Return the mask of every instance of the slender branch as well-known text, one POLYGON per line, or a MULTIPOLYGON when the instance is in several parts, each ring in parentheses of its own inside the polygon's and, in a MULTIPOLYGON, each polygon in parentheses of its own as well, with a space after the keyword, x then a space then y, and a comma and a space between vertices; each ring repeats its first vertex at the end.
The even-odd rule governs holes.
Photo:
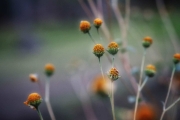
POLYGON ((51 105, 49 100, 50 92, 50 83, 49 85, 50 81, 49 79, 46 80, 45 93, 45 102, 49 113, 52 120, 55 120, 55 118, 51 105))
POLYGON ((142 81, 143 73, 144 64, 146 55, 146 49, 144 49, 144 51, 141 65, 140 78, 138 86, 138 91, 136 97, 135 107, 134 112, 135 110, 134 115, 134 120, 136 120, 136 116, 138 104, 138 102, 140 95, 141 85, 142 81))
MULTIPOLYGON (((165 101, 163 105, 163 112, 161 116, 161 119, 159 120, 162 120, 164 115, 167 110, 166 111, 166 106, 170 93, 170 89, 172 85, 173 78, 176 68, 175 64, 173 67, 173 68, 170 80, 170 84, 169 85, 168 90, 165 101)), ((170 108, 169 107, 169 109, 170 109, 170 108)))
POLYGON ((40 120, 43 120, 42 114, 41 113, 39 109, 40 108, 36 108, 37 111, 40 118, 40 120))
POLYGON ((95 43, 93 44, 96 44, 95 40, 93 38, 90 33, 89 31, 88 34, 93 42, 95 43))
MULTIPOLYGON (((105 79, 104 74, 102 69, 102 65, 100 59, 101 58, 98 58, 99 62, 100 69, 103 79, 104 81, 105 79)), ((108 91, 108 97, 110 97, 110 91, 108 91)), ((108 80, 108 82, 109 82, 109 81, 108 80)))
POLYGON ((180 98, 179 98, 174 102, 167 108, 166 107, 166 111, 168 111, 170 109, 176 104, 180 101, 180 98))
POLYGON ((142 84, 140 88, 140 92, 141 91, 147 82, 149 77, 147 75, 146 77, 142 84))
POLYGON ((114 95, 113 88, 114 90, 113 83, 111 80, 111 95, 110 99, 111 105, 112 110, 113 120, 116 120, 115 116, 114 105, 114 95))

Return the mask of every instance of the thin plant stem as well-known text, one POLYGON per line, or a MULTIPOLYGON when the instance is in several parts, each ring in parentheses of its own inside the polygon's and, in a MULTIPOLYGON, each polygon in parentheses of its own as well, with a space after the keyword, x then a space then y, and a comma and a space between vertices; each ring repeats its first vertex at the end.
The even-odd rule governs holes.
POLYGON ((101 41, 103 42, 102 38, 99 32, 99 28, 97 28, 97 32, 101 41))
POLYGON ((95 41, 91 35, 89 31, 88 34, 93 42, 95 43, 93 44, 96 44, 95 41))
MULTIPOLYGON (((167 111, 166 106, 170 93, 170 89, 172 85, 173 78, 176 68, 176 66, 174 64, 173 68, 170 80, 170 82, 168 90, 165 101, 163 105, 163 112, 161 116, 160 120, 162 120, 165 113, 167 111)), ((169 109, 170 109, 170 108, 169 107, 169 109)))
MULTIPOLYGON (((101 65, 100 57, 98 58, 99 62, 100 69, 103 79, 104 80, 105 80, 104 75, 102 68, 102 63, 101 65)), ((110 91, 108 91, 108 97, 110 97, 110 91)), ((109 81, 108 80, 108 82, 109 82, 109 81)))
POLYGON ((140 95, 141 83, 142 83, 143 71, 145 59, 146 53, 146 49, 144 49, 143 57, 142 58, 141 69, 140 74, 140 78, 138 86, 138 91, 137 92, 135 105, 134 114, 134 120, 136 120, 136 116, 138 104, 139 99, 140 95))
POLYGON ((140 91, 141 91, 147 82, 149 77, 147 75, 141 86, 140 87, 140 91))
POLYGON ((115 116, 114 105, 114 97, 113 88, 114 90, 113 86, 113 82, 111 80, 111 95, 110 99, 111 105, 112 110, 113 120, 116 120, 115 116))
POLYGON ((180 101, 180 98, 179 98, 174 102, 170 105, 170 106, 166 108, 166 111, 173 107, 176 103, 180 101))
POLYGON ((114 56, 113 54, 112 63, 112 67, 114 67, 114 56))
POLYGON ((40 118, 40 120, 43 120, 42 114, 41 113, 38 107, 37 109, 36 109, 40 118))
POLYGON ((50 93, 50 80, 48 79, 46 80, 45 91, 45 100, 47 108, 51 118, 51 120, 56 120, 55 117, 55 116, 52 109, 49 99, 50 93))

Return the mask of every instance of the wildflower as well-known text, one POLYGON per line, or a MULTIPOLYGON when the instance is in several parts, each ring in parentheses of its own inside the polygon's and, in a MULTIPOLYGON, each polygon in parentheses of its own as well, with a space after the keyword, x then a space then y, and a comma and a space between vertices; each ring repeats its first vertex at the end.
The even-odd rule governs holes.
POLYGON ((91 26, 89 22, 87 21, 81 21, 80 24, 80 30, 85 33, 88 33, 91 28, 91 26))
POLYGON ((32 82, 37 82, 38 81, 38 77, 37 74, 31 74, 30 73, 29 78, 32 82))
POLYGON ((53 64, 48 63, 48 64, 45 65, 45 72, 47 76, 49 76, 53 75, 55 68, 53 64))
POLYGON ((41 96, 37 93, 32 93, 28 96, 27 101, 24 102, 24 104, 29 106, 34 109, 37 109, 40 104, 42 101, 42 100, 41 96))
POLYGON ((173 60, 174 64, 175 64, 179 63, 180 59, 180 54, 179 53, 175 53, 177 54, 174 54, 173 60))
POLYGON ((102 75, 95 77, 94 81, 93 79, 92 88, 93 92, 101 96, 102 97, 106 97, 108 94, 109 89, 110 89, 107 78, 103 79, 102 75))
POLYGON ((155 66, 150 64, 151 65, 147 65, 145 70, 145 74, 149 77, 153 77, 155 75, 156 71, 156 70, 155 66))
POLYGON ((102 24, 103 23, 101 19, 100 18, 96 18, 94 21, 94 26, 98 29, 102 24))
POLYGON ((153 42, 152 38, 147 36, 147 38, 146 36, 143 40, 143 43, 142 43, 145 48, 151 47, 150 46, 153 42))
POLYGON ((156 113, 153 106, 148 104, 142 104, 140 105, 139 106, 137 111, 136 120, 156 120, 156 113))
POLYGON ((111 68, 109 71, 108 75, 111 80, 114 81, 118 79, 120 77, 119 74, 118 70, 115 68, 111 68))
POLYGON ((93 52, 95 55, 96 56, 99 58, 102 56, 103 56, 104 52, 104 47, 100 44, 96 44, 93 49, 93 52))
POLYGON ((119 49, 119 47, 117 43, 115 42, 111 42, 108 46, 108 47, 107 51, 112 55, 118 54, 117 53, 119 49))

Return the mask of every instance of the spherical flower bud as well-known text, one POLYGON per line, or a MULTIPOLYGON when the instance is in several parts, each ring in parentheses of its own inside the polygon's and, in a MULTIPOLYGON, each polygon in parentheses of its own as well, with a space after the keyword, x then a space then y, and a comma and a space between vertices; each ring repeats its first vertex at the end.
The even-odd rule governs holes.
POLYGON ((146 48, 150 47, 150 46, 153 42, 152 38, 147 36, 147 38, 146 36, 143 40, 143 43, 142 43, 145 49, 146 48))
POLYGON ((37 74, 30 74, 29 77, 30 81, 33 82, 37 82, 38 81, 38 77, 37 74))
POLYGON ((117 69, 115 68, 111 68, 108 73, 109 78, 113 81, 117 80, 120 76, 119 77, 119 73, 117 69))
POLYGON ((117 53, 119 49, 119 45, 115 42, 111 42, 108 46, 108 47, 107 51, 112 55, 118 54, 117 53))
POLYGON ((98 29, 102 24, 103 23, 101 19, 100 18, 96 18, 94 21, 94 26, 98 29))
POLYGON ((55 68, 53 64, 48 63, 48 64, 45 65, 45 72, 47 76, 52 76, 54 72, 55 68))
POLYGON ((153 77, 155 75, 156 71, 156 69, 154 65, 147 65, 145 70, 145 74, 149 77, 153 77))
POLYGON ((157 113, 154 106, 150 105, 151 104, 147 104, 143 103, 145 104, 140 104, 137 110, 136 120, 157 120, 157 114, 155 113, 157 113))
POLYGON ((180 54, 179 53, 175 53, 177 54, 174 54, 173 60, 174 64, 175 64, 179 63, 180 59, 180 54))
POLYGON ((102 55, 103 57, 104 51, 104 47, 100 44, 96 44, 93 49, 93 52, 99 59, 102 55))
POLYGON ((80 24, 80 30, 85 33, 88 33, 91 28, 91 26, 89 22, 87 21, 81 21, 80 24))
POLYGON ((102 75, 95 77, 95 78, 92 83, 92 91, 98 95, 102 97, 107 97, 108 93, 109 90, 110 92, 110 87, 107 76, 106 78, 101 77, 103 76, 102 75))
POLYGON ((40 104, 41 104, 42 100, 41 96, 37 93, 31 93, 28 97, 26 101, 25 100, 24 104, 29 106, 34 109, 37 109, 40 104))

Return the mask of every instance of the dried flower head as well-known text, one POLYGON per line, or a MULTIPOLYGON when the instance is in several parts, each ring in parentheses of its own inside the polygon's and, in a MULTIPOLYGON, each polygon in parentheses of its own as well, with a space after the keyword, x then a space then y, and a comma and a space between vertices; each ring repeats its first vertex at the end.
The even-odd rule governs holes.
POLYGON ((117 53, 119 49, 119 45, 115 42, 111 42, 108 46, 108 47, 107 51, 112 55, 118 54, 117 53))
POLYGON ((108 93, 109 90, 110 92, 110 87, 108 83, 108 78, 103 79, 102 75, 98 75, 100 76, 95 77, 94 81, 93 79, 92 88, 93 92, 101 96, 102 97, 107 97, 108 93))
POLYGON ((108 73, 109 78, 113 81, 117 80, 120 76, 119 77, 119 73, 117 69, 115 68, 111 68, 108 73))
POLYGON ((153 106, 149 104, 147 104, 143 103, 145 104, 140 104, 137 110, 136 120, 156 120, 156 115, 157 117, 156 112, 153 106))
POLYGON ((145 73, 148 77, 153 77, 155 75, 156 71, 156 67, 153 65, 150 64, 146 66, 145 73))
POLYGON ((98 29, 102 24, 103 23, 101 19, 100 18, 96 18, 94 21, 94 26, 98 29))
POLYGON ((25 100, 24 104, 29 106, 34 109, 38 109, 37 108, 40 104, 42 101, 42 100, 41 96, 37 93, 31 93, 28 97, 26 101, 25 100))
POLYGON ((104 51, 104 47, 100 44, 96 44, 93 49, 93 52, 99 59, 102 55, 103 57, 104 51))
POLYGON ((55 68, 53 64, 48 63, 48 64, 45 65, 45 72, 47 76, 49 76, 53 75, 55 68))
POLYGON ((35 82, 39 81, 38 80, 38 78, 37 74, 30 74, 29 77, 30 81, 35 82))
POLYGON ((175 53, 177 54, 174 54, 173 60, 174 64, 175 64, 179 63, 180 59, 180 54, 179 53, 175 53))
POLYGON ((80 30, 85 33, 88 33, 91 28, 91 26, 89 22, 87 21, 81 21, 80 24, 80 30))
POLYGON ((145 48, 151 47, 150 46, 153 42, 152 38, 148 36, 143 39, 143 43, 142 43, 145 48))

